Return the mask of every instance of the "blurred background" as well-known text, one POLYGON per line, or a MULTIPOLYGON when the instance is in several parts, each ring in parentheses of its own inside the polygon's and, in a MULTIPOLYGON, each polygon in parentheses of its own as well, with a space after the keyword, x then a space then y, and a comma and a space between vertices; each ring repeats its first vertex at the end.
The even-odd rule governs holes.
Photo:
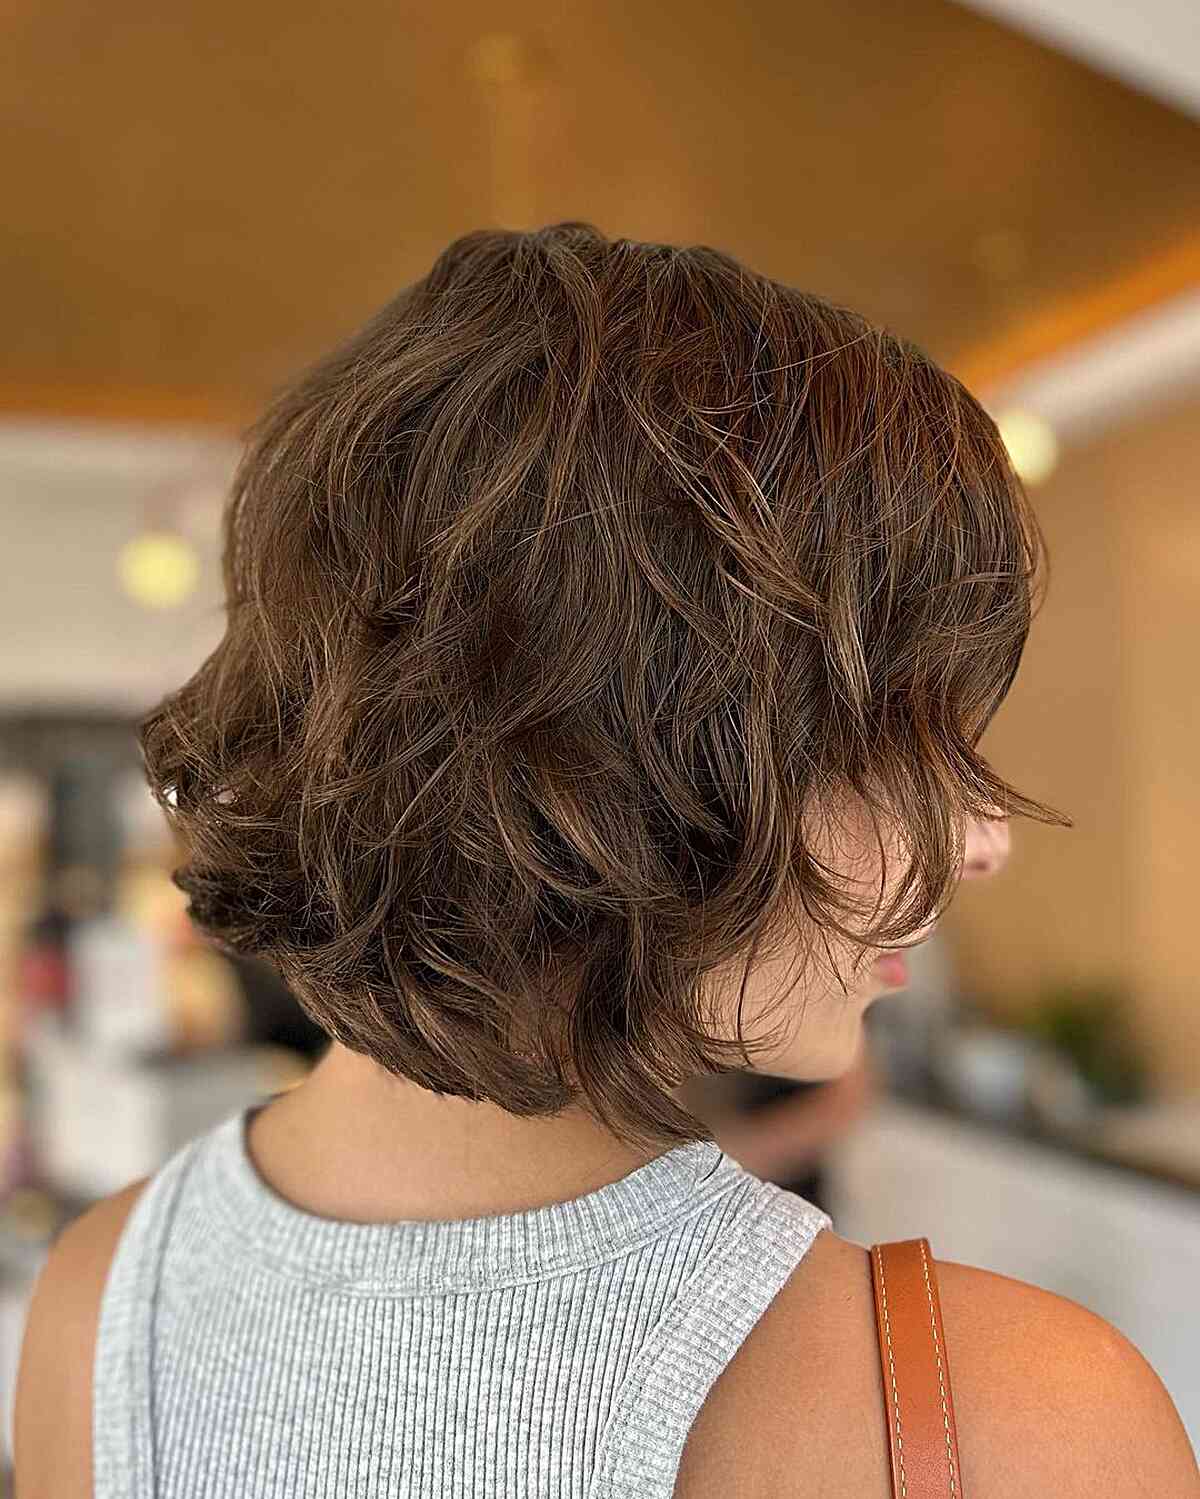
POLYGON ((1200 889, 1200 505, 1200 11, 1191 0, 984 0, 775 0, 460 4, 435 9, 367 0, 353 6, 46 0, 7 7, 0 75, 6 210, 0 236, 0 1157, 0 1469, 8 1443, 12 1380, 29 1285, 56 1230, 90 1201, 153 1169, 187 1137, 305 1074, 320 1040, 269 968, 218 957, 190 933, 162 819, 141 782, 133 731, 138 716, 197 667, 221 636, 217 523, 241 431, 280 380, 351 329, 467 229, 587 219, 614 236, 718 245, 769 275, 850 305, 919 342, 978 391, 996 414, 1051 543, 1051 587, 1015 687, 982 746, 1006 778, 1075 819, 1072 831, 1018 823, 1004 873, 964 888, 934 939, 912 954, 910 991, 874 1007, 870 1043, 878 1087, 826 1155, 829 1204, 842 1234, 862 1241, 928 1235, 937 1253, 1029 1280, 1088 1304, 1134 1340, 1163 1376, 1195 1441, 1200 1438, 1200 889))

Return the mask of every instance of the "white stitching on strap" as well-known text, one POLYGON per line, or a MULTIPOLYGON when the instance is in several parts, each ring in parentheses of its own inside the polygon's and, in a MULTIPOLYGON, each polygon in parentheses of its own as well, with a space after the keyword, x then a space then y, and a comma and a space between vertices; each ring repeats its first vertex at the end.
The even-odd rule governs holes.
POLYGON ((875 1257, 879 1275, 886 1342, 887 1346, 890 1378, 895 1416, 896 1443, 900 1473, 901 1495, 903 1499, 906 1494, 906 1478, 904 1469, 899 1398, 895 1380, 894 1363, 882 1252, 879 1247, 875 1246, 875 1257))
POLYGON ((929 1312, 937 1366, 949 1472, 950 1495, 954 1496, 957 1491, 955 1469, 943 1374, 943 1365, 936 1325, 928 1265, 923 1241, 918 1241, 921 1254, 929 1312))

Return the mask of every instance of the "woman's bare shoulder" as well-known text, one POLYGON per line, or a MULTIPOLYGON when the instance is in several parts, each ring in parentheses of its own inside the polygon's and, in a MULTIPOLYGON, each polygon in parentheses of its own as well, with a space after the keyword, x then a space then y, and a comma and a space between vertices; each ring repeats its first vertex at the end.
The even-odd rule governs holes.
MULTIPOLYGON (((1070 1300, 984 1270, 939 1260, 938 1271, 948 1365, 953 1383, 964 1491, 975 1499, 1009 1499, 1014 1494, 1054 1493, 1058 1499, 1083 1499, 1094 1494, 1200 1496, 1200 1479, 1183 1426, 1162 1384, 1136 1348, 1105 1321, 1070 1300)), ((888 1499, 891 1485, 869 1259, 865 1248, 823 1232, 715 1385, 688 1438, 676 1488, 677 1499, 821 1493, 832 1499, 888 1499)))
POLYGON ((1008 1277, 952 1262, 938 1262, 938 1278, 948 1356, 954 1387, 964 1491, 981 1496, 1043 1491, 1068 1499, 1096 1494, 1200 1496, 1200 1474, 1186 1432, 1168 1392, 1141 1352, 1110 1323, 1074 1301, 1008 1277))
POLYGON ((890 1491, 890 1467, 882 1416, 869 1264, 865 1250, 823 1231, 715 1383, 687 1438, 676 1483, 676 1499, 753 1499, 808 1494, 886 1499, 890 1491))
POLYGON ((24 1332, 14 1405, 13 1428, 17 1492, 23 1495, 54 1495, 56 1499, 82 1498, 92 1492, 91 1433, 92 1364, 102 1295, 113 1256, 126 1221, 147 1181, 143 1179, 90 1207, 61 1233, 51 1250, 35 1285, 24 1332))

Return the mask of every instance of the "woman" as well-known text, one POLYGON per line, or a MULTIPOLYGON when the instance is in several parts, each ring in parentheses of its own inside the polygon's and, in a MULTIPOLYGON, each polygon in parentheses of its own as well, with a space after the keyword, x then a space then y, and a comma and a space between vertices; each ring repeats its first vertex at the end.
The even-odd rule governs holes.
MULTIPOLYGON (((958 885, 969 825, 1015 815, 1065 821, 1002 782, 975 747, 1013 679, 1028 628, 1039 536, 992 423, 960 386, 907 344, 710 250, 608 240, 582 223, 530 233, 475 232, 278 401, 252 436, 226 520, 227 635, 211 659, 143 725, 147 772, 188 851, 179 878, 199 926, 228 949, 271 957, 333 1044, 305 1083, 196 1141, 156 1175, 92 1210, 62 1237, 41 1280, 24 1352, 16 1436, 22 1496, 804 1495, 886 1495, 889 1477, 866 1252, 834 1236, 822 1212, 737 1166, 675 1095, 693 1076, 737 1065, 807 1081, 838 1076, 857 1055, 864 1009, 893 984, 879 955, 926 937, 958 885)), ((943 1265, 943 1311, 963 1434, 961 1487, 972 1495, 1195 1492, 1191 1458, 1168 1396, 1134 1349, 1083 1308, 979 1270, 943 1265)))

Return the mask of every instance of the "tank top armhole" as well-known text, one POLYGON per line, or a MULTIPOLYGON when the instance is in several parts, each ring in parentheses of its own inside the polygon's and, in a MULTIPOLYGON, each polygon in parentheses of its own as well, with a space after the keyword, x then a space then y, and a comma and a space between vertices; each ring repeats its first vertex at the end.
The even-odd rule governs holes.
POLYGON ((92 1411, 93 1499, 152 1499, 155 1494, 152 1360, 155 1305, 163 1249, 185 1176, 200 1142, 191 1142, 170 1159, 146 1184, 122 1229, 101 1296, 93 1362, 92 1411))
POLYGON ((710 1389, 821 1232, 833 1225, 828 1215, 793 1194, 768 1182, 756 1182, 756 1190, 736 1232, 712 1254, 689 1280, 632 1363, 617 1396, 598 1447, 596 1466, 587 1499, 671 1499, 686 1439, 710 1389))

